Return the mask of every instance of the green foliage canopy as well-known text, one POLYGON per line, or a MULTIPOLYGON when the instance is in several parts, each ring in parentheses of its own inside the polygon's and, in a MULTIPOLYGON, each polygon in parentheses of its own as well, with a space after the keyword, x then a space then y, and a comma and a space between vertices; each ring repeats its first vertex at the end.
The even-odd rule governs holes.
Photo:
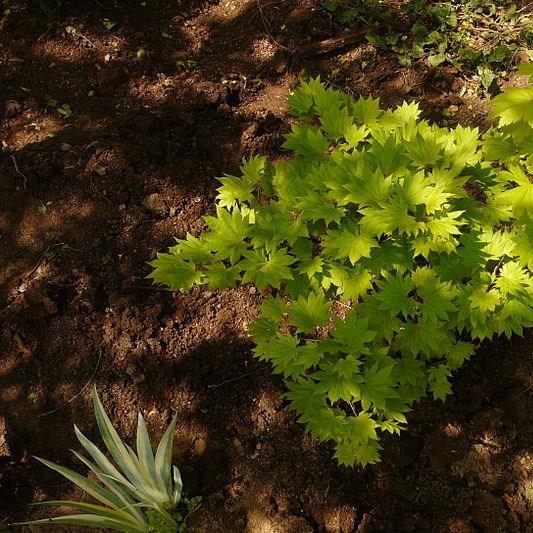
MULTIPOLYGON (((252 328, 256 356, 272 363, 274 371, 284 376, 288 390, 286 396, 309 431, 320 440, 335 442, 337 460, 344 465, 375 463, 379 457, 379 434, 400 432, 406 423, 406 414, 416 401, 428 394, 441 401, 451 392, 450 377, 474 352, 474 341, 492 338, 494 334, 520 334, 533 320, 533 88, 513 88, 494 99, 496 126, 481 136, 478 130, 459 126, 454 129, 441 128, 421 119, 417 103, 405 103, 393 110, 381 110, 378 100, 352 97, 326 87, 317 79, 304 83, 288 100, 299 122, 286 137, 285 147, 294 157, 273 164, 260 155, 245 161, 241 176, 225 176, 221 180, 216 217, 205 217, 209 230, 198 237, 190 235, 154 260, 151 278, 174 289, 188 290, 194 283, 219 288, 250 282, 269 293, 252 328)), ((527 65, 522 73, 532 74, 527 65)))

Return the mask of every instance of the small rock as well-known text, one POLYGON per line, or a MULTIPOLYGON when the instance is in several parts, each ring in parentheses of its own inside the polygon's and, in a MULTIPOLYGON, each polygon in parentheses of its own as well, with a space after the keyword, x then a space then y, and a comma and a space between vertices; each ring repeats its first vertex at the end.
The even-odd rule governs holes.
POLYGON ((12 100, 8 100, 5 105, 5 111, 6 115, 8 118, 16 116, 19 113, 21 109, 21 105, 19 102, 12 100))
POLYGON ((140 373, 136 374, 132 377, 133 383, 134 384, 138 384, 144 381, 145 381, 145 376, 143 373, 140 373))
POLYGON ((518 65, 524 63, 529 63, 530 61, 529 54, 524 50, 520 50, 515 53, 513 57, 513 61, 515 65, 518 65))
POLYGON ((287 25, 298 26, 303 24, 307 22, 312 18, 313 12, 308 9, 300 8, 294 8, 289 14, 286 20, 287 25))
POLYGON ((253 286, 249 288, 249 293, 253 295, 254 293, 255 295, 257 291, 256 287, 253 286))
POLYGON ((0 457, 7 457, 11 456, 11 451, 8 443, 7 436, 7 426, 6 422, 4 418, 0 416, 0 457))
POLYGON ((277 74, 281 74, 286 70, 288 63, 286 59, 282 59, 278 61, 275 67, 275 70, 277 74))
POLYGON ((107 170, 104 166, 100 165, 96 165, 98 166, 95 166, 94 171, 98 176, 105 176, 107 172, 107 170))
POLYGON ((356 517, 357 510, 351 506, 345 505, 346 506, 333 507, 327 508, 324 513, 324 524, 327 531, 343 533, 347 533, 355 531, 356 517))
POLYGON ((450 93, 449 98, 450 103, 457 106, 462 104, 463 102, 463 98, 455 94, 451 94, 450 93))
POLYGON ((244 129, 243 127, 242 137, 246 138, 250 138, 257 134, 258 128, 259 127, 258 122, 254 121, 245 125, 244 129))
POLYGON ((165 200, 159 193, 153 193, 144 198, 142 205, 148 210, 157 215, 165 215, 168 210, 165 200))

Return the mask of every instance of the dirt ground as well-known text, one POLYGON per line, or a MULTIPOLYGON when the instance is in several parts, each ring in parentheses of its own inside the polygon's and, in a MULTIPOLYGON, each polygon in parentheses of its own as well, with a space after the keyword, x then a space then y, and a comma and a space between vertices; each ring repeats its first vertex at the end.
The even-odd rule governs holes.
POLYGON ((291 52, 297 46, 336 35, 341 31, 315 0, 158 0, 65 2, 59 14, 49 19, 16 7, 0 20, 0 522, 47 516, 50 510, 28 509, 29 502, 73 496, 72 486, 31 458, 35 454, 79 469, 68 448, 78 448, 72 429, 74 423, 96 439, 91 403, 90 384, 95 383, 114 423, 128 440, 134 435, 136 411, 142 410, 154 435, 159 437, 175 412, 178 416, 175 456, 188 495, 203 497, 202 507, 190 517, 191 531, 264 533, 408 531, 469 532, 533 532, 533 331, 521 338, 484 344, 472 362, 455 375, 454 397, 446 402, 423 401, 411 414, 407 432, 384 442, 383 462, 363 470, 337 467, 328 446, 312 441, 285 406, 282 382, 252 356, 247 330, 261 296, 250 286, 220 293, 196 289, 188 294, 174 294, 151 286, 147 262, 177 238, 203 230, 202 216, 212 212, 218 176, 237 170, 242 157, 257 152, 277 157, 290 121, 284 100, 303 69, 355 94, 379 96, 387 106, 416 97, 429 118, 464 121, 483 124, 487 106, 457 96, 466 80, 450 68, 437 80, 428 67, 400 68, 389 55, 364 44, 307 60, 291 52), (119 23, 109 31, 104 25, 104 18, 119 23))

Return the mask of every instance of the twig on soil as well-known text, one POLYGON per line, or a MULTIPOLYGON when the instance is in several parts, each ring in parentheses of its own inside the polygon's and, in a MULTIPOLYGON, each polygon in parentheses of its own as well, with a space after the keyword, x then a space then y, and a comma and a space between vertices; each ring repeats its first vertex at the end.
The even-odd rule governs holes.
POLYGON ((10 156, 12 160, 16 171, 23 179, 23 187, 26 191, 27 185, 27 183, 28 179, 26 175, 21 172, 19 168, 16 160, 14 156, 15 155, 12 155, 10 156))
POLYGON ((380 31, 380 26, 369 25, 354 31, 330 38, 321 41, 303 45, 297 48, 297 52, 304 57, 312 57, 332 52, 337 50, 357 43, 363 40, 366 35, 380 31))
POLYGON ((66 243, 62 242, 60 243, 56 243, 49 246, 46 249, 40 257, 36 264, 28 274, 26 274, 26 278, 29 278, 38 268, 49 251, 53 248, 66 245, 66 243))
POLYGON ((82 389, 78 393, 72 397, 67 401, 58 407, 52 410, 43 413, 37 414, 37 417, 41 417, 53 414, 57 412, 62 409, 73 401, 83 393, 93 380, 97 372, 102 356, 102 350, 100 350, 98 359, 95 367, 89 379, 82 389))
POLYGON ((264 370, 265 370, 271 366, 272 365, 268 364, 267 365, 240 375, 217 384, 212 385, 208 385, 207 388, 209 390, 214 390, 227 384, 234 382, 243 378, 260 372, 264 370))
POLYGON ((263 7, 260 0, 256 0, 257 5, 259 10, 262 21, 263 26, 266 32, 275 45, 282 49, 287 51, 292 54, 297 56, 297 54, 292 50, 288 48, 281 44, 275 39, 270 30, 263 12, 263 7))

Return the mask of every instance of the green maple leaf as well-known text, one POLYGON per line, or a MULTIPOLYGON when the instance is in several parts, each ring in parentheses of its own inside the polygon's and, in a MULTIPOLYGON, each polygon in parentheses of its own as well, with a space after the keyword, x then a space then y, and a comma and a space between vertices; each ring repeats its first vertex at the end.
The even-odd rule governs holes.
POLYGON ((460 227, 464 224, 463 220, 459 218, 463 213, 463 211, 443 212, 440 216, 436 216, 430 219, 427 223, 427 227, 434 237, 437 238, 447 239, 454 235, 460 235, 461 233, 460 227))
POLYGON ((484 136, 482 148, 483 154, 488 161, 496 161, 507 162, 516 155, 517 150, 512 138, 506 138, 498 131, 490 131, 484 136))
POLYGON ((243 283, 254 282, 260 290, 269 286, 275 288, 279 288, 283 282, 293 279, 292 270, 288 267, 295 262, 295 258, 288 254, 286 247, 270 252, 258 250, 248 251, 244 252, 244 259, 237 264, 244 273, 242 279, 243 283))
POLYGON ((427 356, 441 354, 451 345, 451 339, 446 330, 442 328, 441 322, 432 321, 425 318, 421 318, 416 322, 408 321, 404 326, 394 341, 395 348, 405 355, 410 354, 414 356, 421 355, 427 356))
POLYGON ((425 375, 423 369, 423 363, 417 358, 410 356, 405 356, 399 359, 394 369, 394 374, 401 385, 407 385, 417 386, 421 380, 425 378, 425 375))
POLYGON ((257 355, 262 359, 266 359, 273 364, 275 373, 283 374, 285 378, 294 377, 305 374, 306 371, 316 366, 320 361, 324 354, 318 349, 316 342, 310 341, 303 345, 299 344, 299 339, 289 334, 285 334, 277 332, 275 337, 262 344, 259 344, 254 350, 257 355))
POLYGON ((502 193, 497 203, 502 203, 508 205, 513 206, 513 214, 518 218, 524 215, 533 220, 533 184, 529 181, 502 193))
POLYGON ((450 369, 460 368, 466 361, 470 359, 470 356, 474 354, 474 345, 470 343, 458 341, 450 347, 449 351, 446 353, 447 363, 450 369))
POLYGON ((500 131, 489 131, 483 138, 483 147, 482 145, 483 155, 490 161, 496 161, 507 162, 516 155, 516 147, 512 138, 503 136, 500 131))
POLYGON ((351 112, 359 124, 366 125, 374 123, 383 112, 380 108, 379 99, 367 98, 360 97, 357 101, 353 102, 351 106, 351 112))
POLYGON ((292 132, 286 136, 286 140, 283 145, 283 148, 293 151, 297 156, 300 156, 310 158, 315 158, 320 156, 324 156, 326 151, 329 147, 329 143, 320 130, 307 125, 305 126, 294 124, 291 126, 292 132))
POLYGON ((155 281, 154 282, 166 285, 172 290, 187 290, 191 289, 193 285, 202 283, 202 273, 196 270, 195 265, 172 254, 162 253, 158 253, 156 259, 149 264, 155 269, 147 276, 155 281))
POLYGON ((395 189, 394 189, 398 199, 401 199, 402 204, 407 206, 410 210, 416 207, 425 203, 427 197, 427 193, 426 189, 429 189, 428 184, 428 180, 425 176, 424 172, 416 172, 418 173, 408 175, 396 184, 395 189))
POLYGON ((289 313, 292 319, 293 325, 296 326, 298 332, 314 332, 316 327, 325 325, 329 318, 330 303, 326 299, 323 292, 316 293, 310 292, 307 297, 301 296, 295 301, 291 301, 291 308, 289 313))
POLYGON ((509 300, 504 303, 501 311, 497 328, 497 332, 500 333, 505 332, 508 338, 511 338, 512 334, 515 333, 522 336, 524 327, 533 327, 533 306, 531 303, 531 293, 525 302, 515 299, 509 300))
POLYGON ((395 276, 391 276, 385 281, 377 282, 380 289, 373 297, 379 302, 379 309, 390 311, 394 315, 402 314, 406 319, 411 311, 414 301, 408 296, 412 288, 412 283, 410 278, 396 274, 395 276))
POLYGON ((405 144, 408 158, 421 167, 424 167, 428 165, 435 165, 442 157, 443 147, 437 140, 436 136, 431 132, 424 135, 417 133, 413 140, 410 141, 405 144))
POLYGON ((355 148, 358 144, 362 142, 368 137, 369 131, 365 126, 358 126, 351 124, 343 132, 346 143, 345 148, 348 149, 355 148))
POLYGON ((380 309, 380 303, 374 297, 370 297, 361 303, 357 303, 357 308, 361 316, 369 319, 369 328, 374 331, 378 332, 380 338, 384 338, 389 342, 391 342, 395 334, 399 331, 402 326, 402 322, 389 311, 384 311, 380 309))
POLYGON ((244 241, 250 234, 251 229, 247 216, 243 216, 238 209, 234 209, 231 213, 226 209, 217 207, 217 217, 208 216, 203 219, 212 231, 204 236, 208 244, 215 252, 216 259, 229 259, 233 264, 248 250, 248 244, 244 241))
POLYGON ((373 405, 380 409, 385 409, 387 400, 397 398, 398 394, 394 389, 394 382, 391 376, 392 366, 379 369, 378 362, 371 367, 366 370, 363 377, 364 381, 361 385, 361 403, 364 410, 368 409, 373 405))
POLYGON ((342 283, 338 292, 342 297, 344 299, 350 299, 355 302, 361 297, 364 297, 372 287, 373 274, 367 269, 361 268, 363 269, 350 269, 342 279, 342 283))
POLYGON ((347 417, 347 429, 349 432, 351 440, 359 444, 365 444, 369 441, 376 441, 378 438, 376 430, 380 425, 366 413, 360 413, 356 416, 347 417))
POLYGON ((499 260, 505 256, 510 257, 514 256, 515 243, 512 238, 512 234, 504 230, 500 232, 494 232, 491 230, 485 230, 480 236, 480 240, 487 243, 483 249, 488 259, 499 260))
POLYGON ((436 367, 431 368, 429 372, 429 387, 432 392, 435 399, 441 399, 443 402, 452 391, 452 389, 448 379, 451 375, 450 371, 444 364, 436 367))
POLYGON ((250 327, 250 331, 257 346, 264 345, 268 343, 278 332, 278 323, 275 322, 265 317, 259 317, 254 320, 250 327))
POLYGON ((405 126, 410 125, 416 121, 420 117, 421 111, 419 105, 415 102, 408 103, 404 101, 401 106, 399 106, 393 111, 394 115, 397 120, 399 126, 405 126))
POLYGON ((203 264, 211 262, 213 258, 210 251, 212 251, 205 234, 198 238, 188 233, 185 239, 178 240, 176 245, 170 249, 173 254, 197 264, 203 264))
POLYGON ((320 440, 325 441, 332 439, 336 441, 344 434, 345 415, 337 409, 323 406, 321 408, 311 411, 308 407, 301 415, 298 421, 307 423, 307 429, 320 440))
POLYGON ((346 441, 344 442, 339 442, 335 448, 336 451, 334 456, 341 465, 352 466, 357 463, 363 466, 370 464, 374 464, 379 461, 379 451, 382 447, 375 441, 369 441, 365 444, 359 445, 351 441, 346 441))
POLYGON ((308 115, 311 110, 313 106, 314 101, 312 96, 304 93, 300 90, 293 93, 287 99, 290 107, 293 112, 298 116, 303 116, 308 115))
POLYGON ((287 313, 288 309, 287 305, 279 295, 277 296, 271 296, 264 300, 260 308, 261 312, 261 316, 266 318, 276 323, 280 323, 283 318, 287 313))
MULTIPOLYGON (((337 360, 335 363, 331 361, 323 361, 320 366, 320 370, 316 371, 312 376, 318 383, 319 388, 327 397, 332 404, 342 400, 349 402, 357 401, 361 398, 359 385, 363 380, 358 367, 363 363, 351 355, 346 358, 337 360)), ((323 342, 319 345, 323 350, 323 342)))
POLYGON ((432 321, 437 322, 440 320, 449 320, 449 313, 457 312, 457 308, 453 301, 457 295, 458 291, 454 289, 450 283, 440 283, 436 282, 421 285, 417 290, 418 294, 422 299, 422 303, 420 307, 422 316, 432 321))
POLYGON ((240 279, 240 277, 235 267, 226 267, 222 262, 218 262, 211 265, 208 265, 204 273, 204 283, 208 284, 209 288, 214 289, 233 288, 240 279))
POLYGON ((390 176, 401 170, 404 170, 408 161, 405 156, 406 151, 405 148, 395 135, 389 135, 384 141, 378 142, 373 142, 369 154, 377 168, 379 168, 384 176, 390 176))
POLYGON ((451 156, 451 161, 454 166, 461 169, 467 165, 474 165, 480 160, 480 153, 478 152, 479 138, 479 132, 478 128, 470 128, 464 127, 459 124, 455 129, 451 130, 450 135, 454 142, 446 148, 446 152, 451 156))
POLYGON ((266 170, 268 165, 267 158, 264 156, 260 156, 254 155, 245 160, 240 168, 240 169, 243 174, 242 180, 250 184, 256 184, 260 182, 266 170))
POLYGON ((345 134, 353 124, 353 120, 346 108, 340 108, 336 106, 332 106, 332 107, 324 111, 320 119, 322 126, 329 137, 335 140, 337 140, 345 136, 345 134))
POLYGON ((287 211, 283 211, 277 206, 270 206, 259 211, 255 224, 251 230, 252 242, 256 247, 267 246, 272 246, 277 247, 281 242, 286 241, 291 245, 300 237, 308 237, 308 228, 299 217, 294 217, 287 211))
POLYGON ((327 397, 332 404, 337 402, 342 399, 347 402, 357 401, 360 399, 361 395, 359 384, 362 380, 360 376, 358 377, 344 378, 330 371, 325 371, 321 370, 313 374, 313 378, 319 382, 320 389, 327 397))
POLYGON ((363 233, 356 225, 347 223, 346 225, 342 225, 339 229, 328 230, 327 235, 323 238, 322 243, 326 255, 330 255, 336 259, 348 258, 353 266, 362 257, 370 257, 372 248, 378 248, 378 243, 374 238, 363 233))
POLYGON ((222 207, 232 208, 239 203, 248 202, 252 202, 254 198, 252 193, 255 186, 254 184, 249 184, 238 177, 226 174, 225 176, 219 179, 222 185, 216 190, 220 193, 217 196, 218 204, 222 207))
POLYGON ((533 273, 533 224, 529 224, 520 229, 519 228, 513 238, 515 245, 515 250, 520 266, 526 266, 533 273))
POLYGON ((299 266, 299 270, 302 274, 306 274, 310 280, 312 278, 316 275, 314 274, 319 274, 323 272, 323 259, 319 256, 312 257, 314 258, 305 259, 301 262, 299 266))
POLYGON ((332 365, 331 372, 335 374, 341 378, 345 380, 350 381, 354 380, 354 376, 359 374, 359 368, 362 364, 362 361, 352 355, 347 356, 347 357, 340 359, 332 365))
POLYGON ((489 285, 479 285, 473 288, 468 298, 468 300, 472 309, 477 309, 484 314, 488 311, 492 312, 500 302, 500 293, 495 289, 489 289, 489 285))
POLYGON ((523 267, 522 268, 518 262, 508 262, 503 265, 498 273, 495 283, 496 288, 499 289, 501 295, 505 296, 508 294, 515 295, 526 294, 528 286, 530 286, 531 278, 523 267))
POLYGON ((533 87, 527 88, 511 88, 492 99, 492 104, 493 108, 492 115, 499 118, 499 123, 501 127, 523 121, 530 123, 533 122, 533 87))
POLYGON ((363 216, 361 220, 361 226, 370 234, 379 237, 383 234, 390 234, 395 230, 408 235, 417 235, 426 228, 425 223, 416 219, 410 212, 409 206, 402 197, 397 195, 391 197, 388 202, 379 204, 379 207, 370 207, 359 210, 363 216))
POLYGON ((254 201, 253 192, 258 182, 260 182, 264 172, 267 162, 266 157, 262 156, 253 156, 244 162, 241 167, 242 177, 238 177, 227 174, 219 180, 223 186, 218 188, 219 194, 217 197, 218 205, 222 207, 232 208, 239 203, 250 202, 254 201))
POLYGON ((339 223, 343 217, 346 209, 337 206, 332 203, 325 201, 324 196, 317 192, 313 191, 302 198, 300 200, 296 205, 297 209, 301 210, 301 213, 300 217, 304 220, 318 221, 323 220, 328 225, 332 222, 339 223))
POLYGON ((350 310, 345 316, 344 321, 338 318, 334 318, 335 330, 332 337, 349 349, 350 353, 359 354, 364 354, 369 353, 369 347, 367 345, 376 338, 377 332, 368 329, 368 319, 359 317, 356 310, 350 310))

